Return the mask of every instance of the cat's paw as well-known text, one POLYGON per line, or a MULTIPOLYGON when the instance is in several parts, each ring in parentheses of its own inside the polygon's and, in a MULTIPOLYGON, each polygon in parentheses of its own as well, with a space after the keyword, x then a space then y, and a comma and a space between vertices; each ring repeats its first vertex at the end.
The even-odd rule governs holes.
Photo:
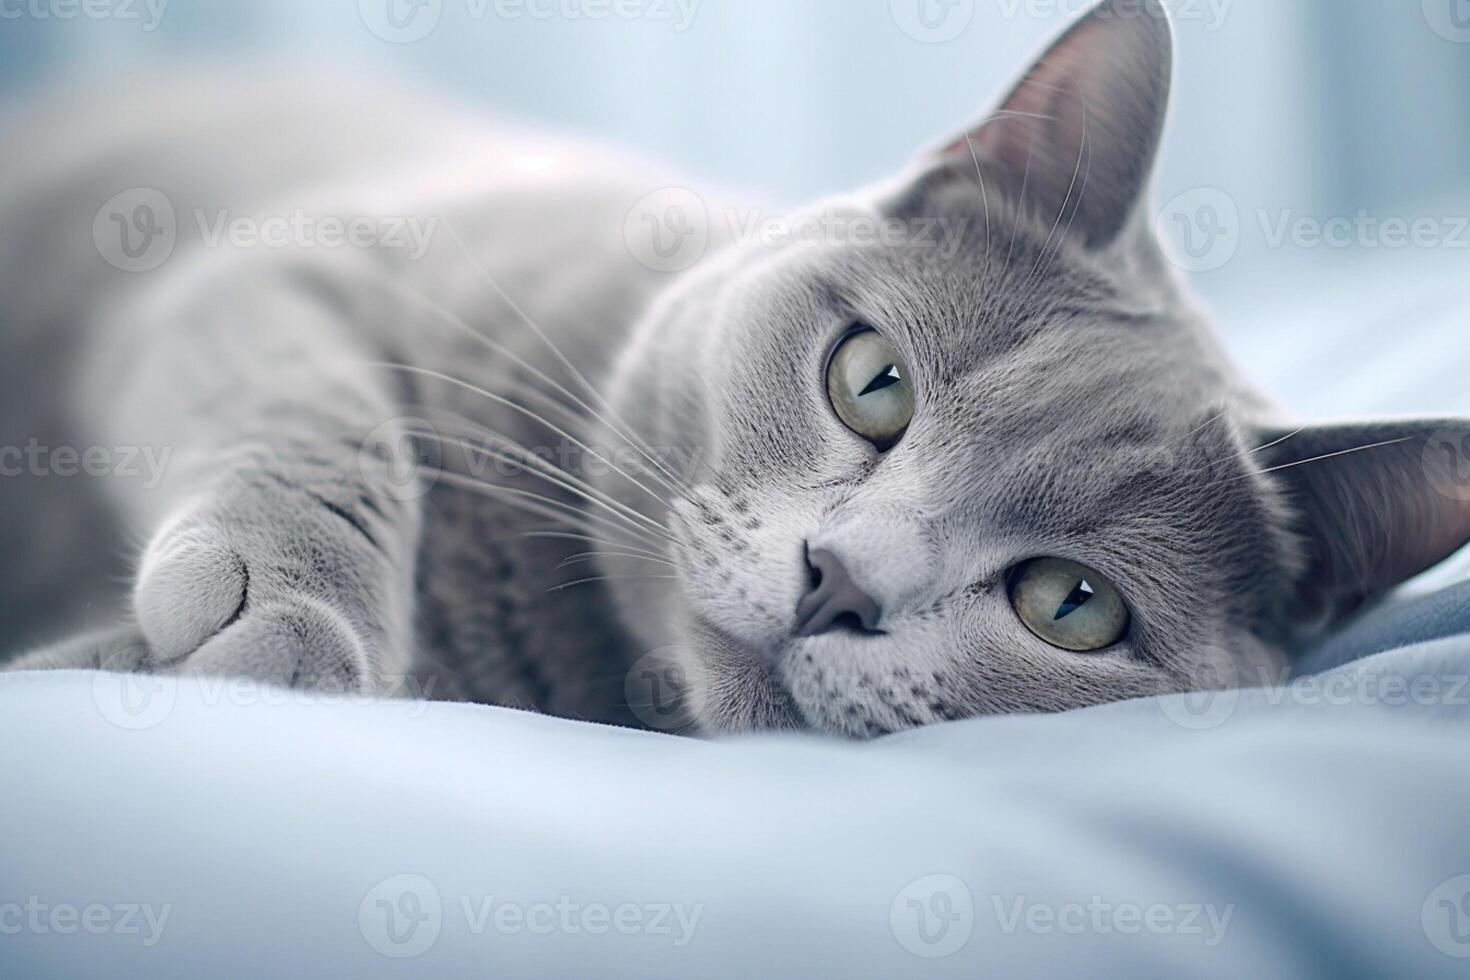
POLYGON ((180 665, 183 672, 247 677, 276 685, 339 692, 358 692, 370 690, 372 681, 367 653, 346 618, 323 602, 303 595, 289 599, 264 603, 247 611, 235 622, 200 647, 180 665))
POLYGON ((367 638, 375 633, 366 595, 353 596, 351 591, 368 592, 375 560, 331 514, 322 515, 309 499, 255 489, 196 506, 168 523, 154 538, 145 552, 133 593, 136 621, 152 652, 151 661, 156 669, 246 677, 266 682, 312 689, 370 691, 376 683, 367 638))
POLYGON ((226 533, 205 517, 182 517, 173 521, 154 537, 144 556, 133 593, 136 618, 159 663, 170 665, 179 663, 243 615, 249 584, 249 573, 243 556, 232 546, 226 533))

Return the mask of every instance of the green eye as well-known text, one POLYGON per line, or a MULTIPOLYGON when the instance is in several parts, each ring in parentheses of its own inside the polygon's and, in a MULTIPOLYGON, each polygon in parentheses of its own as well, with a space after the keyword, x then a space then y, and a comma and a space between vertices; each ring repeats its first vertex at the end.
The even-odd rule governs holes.
POLYGON ((1104 577, 1088 567, 1063 559, 1041 558, 1020 565, 1013 574, 1010 590, 1011 602, 1020 619, 1032 633, 1051 645, 1073 652, 1094 652, 1112 646, 1122 638, 1129 625, 1130 614, 1119 593, 1104 577))
POLYGON ((897 443, 913 418, 915 402, 907 365, 882 335, 872 329, 862 329, 846 336, 834 350, 827 368, 827 391, 833 409, 844 425, 873 444, 881 451, 885 451, 897 443))

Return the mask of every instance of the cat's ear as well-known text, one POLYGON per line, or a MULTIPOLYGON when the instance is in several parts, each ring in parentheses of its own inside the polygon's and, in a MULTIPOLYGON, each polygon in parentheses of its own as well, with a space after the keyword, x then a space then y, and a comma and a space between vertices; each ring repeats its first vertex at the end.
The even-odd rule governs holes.
POLYGON ((1295 531, 1307 545, 1308 564, 1292 604, 1296 614, 1305 620, 1338 615, 1442 561, 1470 542, 1470 420, 1385 422, 1331 426, 1260 433, 1265 448, 1254 454, 1287 496, 1295 531))
POLYGON ((1145 196, 1162 133, 1172 75, 1172 35, 1167 13, 1159 0, 1105 0, 1072 27, 1044 53, 991 117, 939 150, 941 157, 1001 176, 1002 191, 1022 199, 1025 207, 1064 228, 1093 248, 1103 248, 1116 240, 1137 212, 1145 196))

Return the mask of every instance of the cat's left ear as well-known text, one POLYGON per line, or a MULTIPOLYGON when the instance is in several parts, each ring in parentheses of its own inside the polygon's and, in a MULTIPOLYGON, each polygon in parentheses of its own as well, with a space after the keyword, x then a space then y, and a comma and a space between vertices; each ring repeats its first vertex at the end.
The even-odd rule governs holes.
POLYGON ((1351 611, 1364 601, 1441 562, 1470 542, 1470 420, 1386 422, 1321 427, 1260 433, 1263 448, 1254 454, 1273 481, 1285 491, 1294 530, 1307 545, 1308 567, 1290 604, 1300 619, 1318 619, 1351 611))
POLYGON ((957 164, 955 174, 970 166, 972 178, 982 165, 987 177, 1000 176, 1000 185, 986 190, 1010 195, 1049 224, 1056 215, 1057 225, 1096 249, 1111 245, 1129 225, 1144 199, 1162 134, 1172 76, 1172 34, 1166 10, 1159 0, 1105 0, 1075 24, 1043 54, 992 116, 940 150, 941 160, 957 164))

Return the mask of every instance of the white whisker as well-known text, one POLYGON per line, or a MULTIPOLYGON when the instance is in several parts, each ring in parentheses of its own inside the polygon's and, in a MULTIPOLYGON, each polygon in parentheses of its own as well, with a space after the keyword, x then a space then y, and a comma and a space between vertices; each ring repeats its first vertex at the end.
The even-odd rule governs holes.
MULTIPOLYGON (((570 361, 521 307, 509 296, 474 253, 468 248, 452 223, 446 221, 445 225, 451 236, 485 279, 487 283, 530 329, 568 372, 627 432, 619 434, 642 452, 656 467, 663 468, 654 457, 651 450, 628 424, 618 414, 611 404, 570 361)), ((600 416, 596 416, 612 429, 612 423, 600 416)), ((677 480, 673 473, 666 473, 672 479, 677 480)))
POLYGON ((429 377, 473 393, 506 407, 533 420, 587 452, 655 500, 666 509, 670 505, 666 499, 614 464, 598 452, 562 428, 518 403, 473 384, 432 369, 389 362, 367 362, 367 366, 402 371, 429 377))
POLYGON ((687 493, 687 485, 658 461, 652 452, 632 430, 622 431, 563 385, 510 349, 487 336, 435 301, 402 284, 390 281, 389 286, 398 290, 401 295, 426 307, 450 325, 460 330, 472 339, 511 361, 565 397, 595 420, 600 422, 648 461, 659 473, 649 472, 650 476, 680 497, 687 493))
MULTIPOLYGON (((572 481, 576 478, 565 478, 555 474, 564 473, 528 451, 522 451, 519 456, 508 451, 479 446, 465 439, 451 438, 447 440, 467 450, 510 463, 520 468, 523 474, 534 477, 561 488, 596 506, 601 507, 620 519, 629 522, 641 522, 656 532, 672 538, 663 525, 590 487, 583 488, 572 481)), ((442 443, 446 441, 445 437, 438 434, 411 430, 411 434, 436 438, 442 443)))
POLYGON ((614 551, 594 551, 571 556, 561 562, 556 566, 556 570, 578 564, 583 564, 603 558, 621 558, 639 560, 661 564, 673 568, 678 567, 675 563, 661 558, 654 558, 638 553, 614 551))
POLYGON ((557 592, 577 586, 587 584, 606 581, 623 580, 677 580, 679 576, 667 575, 600 575, 577 580, 552 587, 547 590, 548 594, 557 592))
POLYGON ((601 530, 617 535, 630 535, 638 544, 656 548, 663 542, 638 528, 616 523, 607 518, 584 511, 572 505, 517 488, 485 483, 455 472, 423 466, 420 471, 427 473, 450 486, 501 501, 524 512, 547 518, 569 527, 592 533, 601 530))

